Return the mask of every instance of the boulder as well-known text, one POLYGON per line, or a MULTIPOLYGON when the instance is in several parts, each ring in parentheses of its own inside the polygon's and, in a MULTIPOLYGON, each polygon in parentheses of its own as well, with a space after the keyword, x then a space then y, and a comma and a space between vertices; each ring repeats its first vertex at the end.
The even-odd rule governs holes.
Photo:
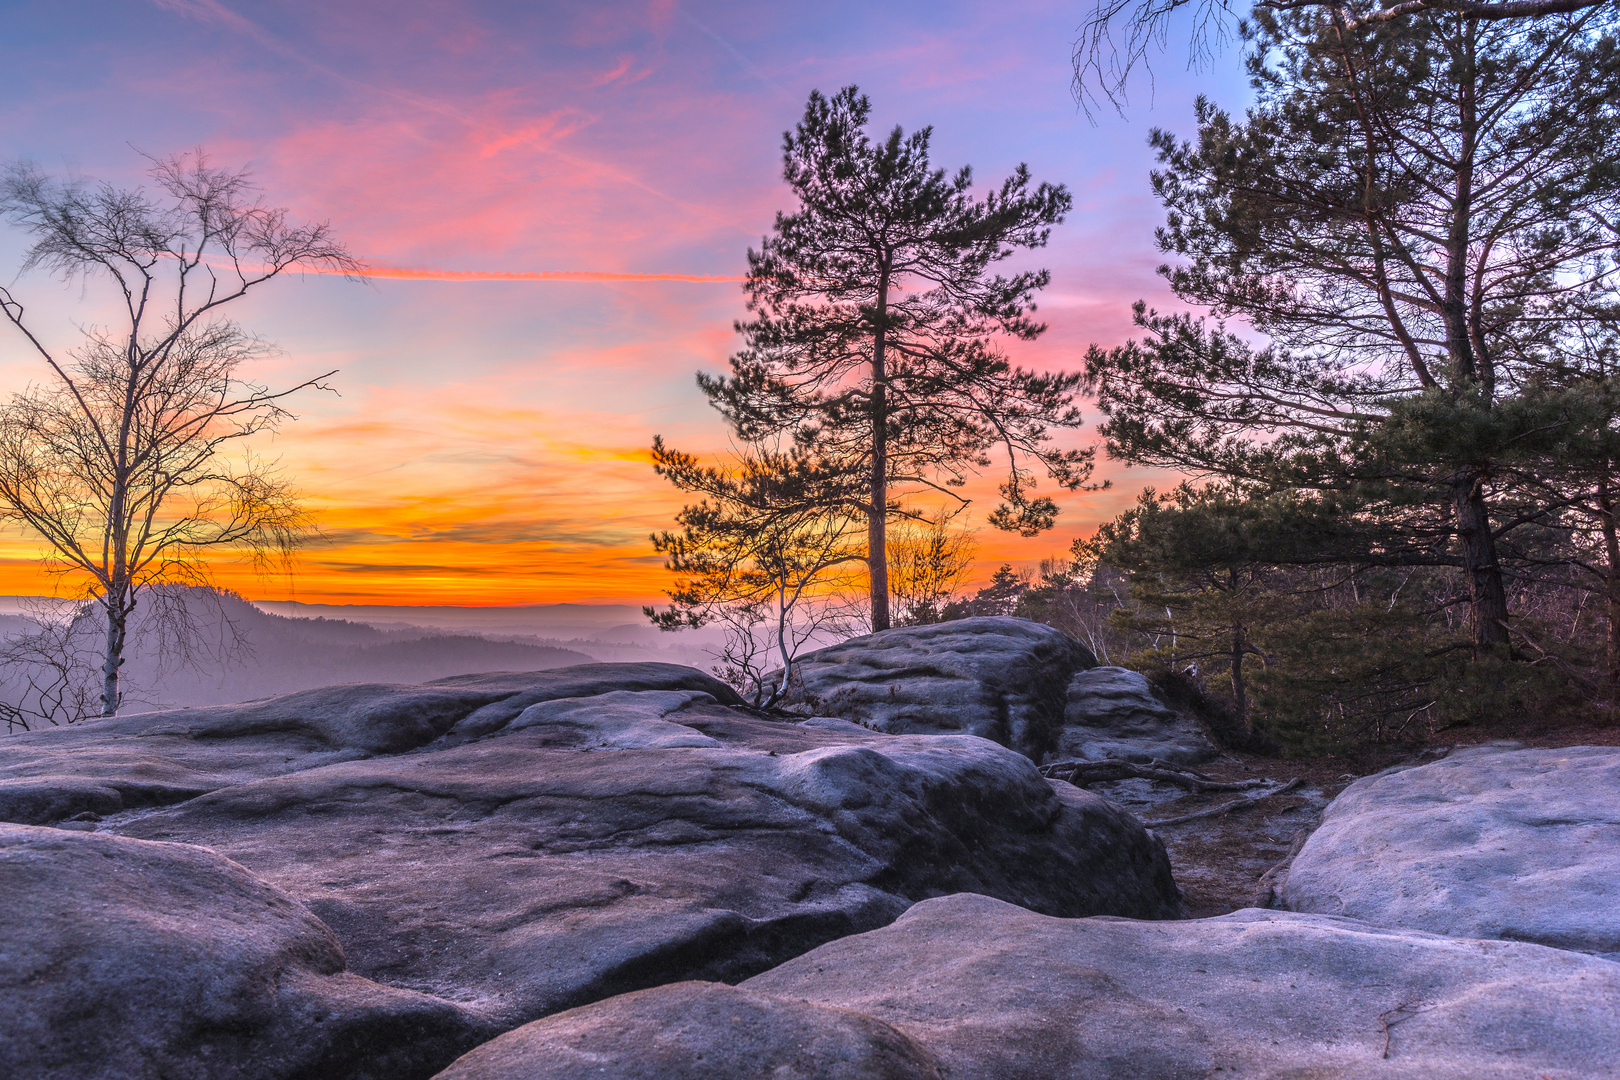
POLYGON ((1349 919, 1251 909, 1215 919, 1151 923, 1108 918, 1055 919, 981 896, 958 895, 921 902, 888 927, 831 943, 731 988, 676 983, 528 1024, 475 1049, 440 1074, 439 1080, 573 1080, 589 1076, 658 1077, 662 1080, 751 1080, 759 1076, 897 1078, 948 1076, 955 1080, 1196 1080, 1223 1076, 1343 1080, 1573 1080, 1610 1075, 1620 1056, 1620 964, 1530 944, 1463 940, 1375 927, 1349 919), (726 1037, 735 1028, 742 1050, 732 1053, 726 1037))
POLYGON ((1620 958, 1620 747, 1516 749, 1493 746, 1460 751, 1427 765, 1394 769, 1354 782, 1334 800, 1292 864, 1281 891, 1282 904, 1291 910, 1347 915, 1383 926, 1406 927, 1462 937, 1526 941, 1620 958))
POLYGON ((1012 617, 978 617, 931 625, 897 628, 857 638, 801 656, 794 687, 783 704, 790 709, 851 720, 888 734, 963 732, 990 739, 1038 761, 1056 747, 1063 726, 1069 682, 1076 671, 1096 666, 1095 657, 1082 645, 1050 626, 1012 617))
POLYGON ((0 826, 0 1075, 33 1080, 231 1080, 332 1077, 402 1080, 429 1076, 486 1035, 458 1006, 438 998, 380 985, 346 972, 342 950, 330 930, 299 903, 232 862, 202 848, 19 825, 0 826))
POLYGON ((683 982, 656 989, 631 993, 534 1022, 473 1050, 439 1075, 438 1080, 560 1080, 716 1080, 731 1078, 800 1080, 942 1080, 931 1054, 894 1028, 863 1013, 758 993, 710 982, 683 982))
POLYGON ((1176 712, 1161 699, 1143 674, 1122 667, 1104 666, 1077 672, 1068 685, 1063 727, 1054 756, 1060 759, 1099 759, 1116 758, 1143 763, 1156 760, 1185 765, 1199 764, 1215 758, 1219 753, 1197 722, 1176 712))
MULTIPOLYGON (((790 724, 724 705, 732 693, 693 670, 671 668, 654 679, 637 664, 619 680, 606 664, 585 673, 447 680, 421 690, 424 704, 388 730, 414 732, 408 739, 368 729, 363 688, 334 691, 344 704, 325 709, 305 694, 198 721, 184 712, 128 720, 140 733, 113 732, 110 748, 165 768, 190 763, 213 787, 173 805, 118 810, 62 827, 209 847, 290 894, 332 929, 355 974, 454 1003, 487 1034, 606 996, 680 979, 739 980, 839 936, 883 926, 917 900, 969 889, 1054 914, 1172 918, 1180 901, 1161 845, 1130 815, 1099 797, 1042 778, 1028 758, 973 736, 885 736, 835 719, 790 724)), ((93 725, 74 733, 38 784, 73 786, 73 754, 91 754, 96 783, 127 783, 131 757, 98 759, 93 725)), ((413 693, 395 686, 377 691, 390 717, 405 714, 413 693)), ((35 761, 53 742, 28 736, 35 761)), ((47 803, 59 817, 74 801, 45 798, 47 803)))
POLYGON ((40 825, 81 814, 103 815, 181 802, 219 788, 332 763, 411 751, 436 740, 451 745, 501 728, 529 707, 546 700, 594 695, 614 690, 699 691, 730 705, 741 702, 728 686, 693 669, 671 664, 590 664, 533 673, 497 673, 455 677, 421 686, 356 684, 328 687, 245 704, 134 714, 8 736, 0 742, 0 820, 40 825))

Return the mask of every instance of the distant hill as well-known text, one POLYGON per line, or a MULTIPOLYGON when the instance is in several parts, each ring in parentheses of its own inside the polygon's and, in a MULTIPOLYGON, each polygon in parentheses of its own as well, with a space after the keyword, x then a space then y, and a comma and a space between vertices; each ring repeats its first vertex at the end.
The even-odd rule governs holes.
MULTIPOLYGON (((193 635, 197 647, 189 665, 162 656, 150 624, 152 604, 137 610, 133 649, 127 654, 123 680, 128 688, 126 712, 159 707, 232 703, 339 683, 372 682, 419 683, 453 675, 498 671, 532 671, 595 662, 588 653, 547 644, 494 640, 471 633, 453 633, 417 628, 388 631, 356 621, 291 617, 268 612, 232 594, 191 588, 181 591, 197 633, 193 635)), ((0 635, 16 634, 31 625, 20 615, 0 614, 0 635)))
POLYGON ((425 633, 419 630, 388 631, 346 620, 289 617, 267 612, 237 597, 220 594, 220 619, 204 634, 215 651, 214 661, 159 674, 158 656, 149 643, 138 648, 129 665, 133 684, 153 686, 150 696, 160 703, 198 705, 239 701, 339 683, 370 682, 419 683, 458 674, 546 669, 594 662, 589 654, 554 646, 491 640, 471 633, 425 633), (243 648, 232 649, 231 630, 241 638, 243 648))
POLYGON ((265 612, 296 618, 322 618, 362 623, 385 628, 428 627, 459 634, 469 634, 617 640, 624 632, 657 631, 650 627, 639 606, 620 604, 559 604, 487 607, 360 605, 334 605, 260 601, 254 605, 265 612))

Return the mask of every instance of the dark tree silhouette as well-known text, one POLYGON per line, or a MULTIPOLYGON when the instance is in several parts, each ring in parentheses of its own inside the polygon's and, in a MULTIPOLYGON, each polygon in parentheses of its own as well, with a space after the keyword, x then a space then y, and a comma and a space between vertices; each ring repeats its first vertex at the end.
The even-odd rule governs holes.
POLYGON ((210 549, 244 549, 259 559, 287 554, 306 528, 290 485, 243 447, 243 441, 290 418, 282 402, 297 390, 321 386, 322 375, 280 392, 241 378, 238 369, 268 351, 266 345, 220 315, 219 309, 287 270, 303 266, 358 274, 360 267, 323 225, 290 225, 285 211, 265 206, 245 172, 215 168, 199 153, 154 161, 150 173, 158 194, 86 182, 58 183, 26 165, 11 166, 0 183, 0 213, 32 238, 23 269, 43 269, 67 279, 111 283, 122 305, 116 328, 89 328, 78 346, 59 357, 10 290, 0 287, 0 308, 47 364, 48 378, 0 407, 0 511, 47 542, 58 567, 83 578, 105 618, 101 705, 105 716, 117 713, 128 619, 143 591, 162 583, 198 584, 208 577, 202 555, 210 549))
POLYGON ((1183 262, 1162 270, 1179 296, 1221 318, 1239 317, 1271 340, 1266 348, 1187 316, 1137 311, 1145 340, 1088 357, 1111 451, 1128 460, 1251 481, 1346 492, 1356 484, 1383 484, 1379 497, 1431 541, 1455 545, 1450 558, 1464 570, 1479 645, 1505 644, 1510 630, 1499 546, 1517 528, 1542 524, 1565 498, 1539 482, 1547 451, 1571 435, 1574 414, 1546 393, 1565 369, 1573 298, 1594 302, 1615 290, 1614 225, 1620 202, 1620 59, 1599 8, 1544 21, 1495 21, 1434 13, 1378 23, 1357 35, 1312 8, 1256 18, 1253 60, 1259 103, 1240 121, 1199 100, 1197 137, 1188 143, 1155 131, 1161 165, 1152 182, 1169 215, 1158 241, 1183 262))
POLYGON ((749 257, 747 291, 752 320, 737 324, 747 346, 732 358, 730 376, 698 376, 701 387, 746 444, 785 440, 866 480, 864 496, 851 508, 866 516, 872 626, 880 631, 890 625, 886 553, 886 521, 898 512, 895 491, 929 489, 956 495, 968 475, 1001 458, 1006 471, 992 525, 1030 535, 1051 526, 1058 508, 1052 498, 1033 496, 1035 464, 1068 490, 1083 486, 1093 466, 1090 451, 1056 449, 1049 430, 1080 425, 1073 399, 1079 375, 1034 373, 1013 366, 997 348, 997 338, 1033 340, 1046 328, 1032 318, 1034 294, 1049 281, 1045 270, 999 275, 991 267, 1020 250, 1041 247, 1072 202, 1063 186, 1033 185, 1024 166, 980 200, 972 195, 972 173, 965 167, 950 177, 929 163, 930 127, 906 135, 897 127, 880 143, 867 138, 870 102, 851 85, 831 98, 813 92, 802 120, 784 139, 784 178, 800 202, 797 211, 778 214, 772 233, 749 257))
MULTIPOLYGON (((1195 64, 1207 62, 1215 50, 1238 32, 1246 7, 1227 0, 1100 0, 1084 19, 1072 54, 1074 95, 1088 112, 1099 92, 1114 107, 1122 107, 1130 77, 1138 66, 1149 68, 1149 53, 1167 46, 1171 20, 1181 9, 1190 9, 1189 61, 1195 64)), ((1363 2, 1338 4, 1327 0, 1261 0, 1250 9, 1254 14, 1308 11, 1330 20, 1350 35, 1423 13, 1451 13, 1482 22, 1518 21, 1603 7, 1609 0, 1398 0, 1377 5, 1363 2)))
POLYGON ((762 452, 741 455, 725 468, 701 465, 693 456, 667 449, 659 439, 653 449, 655 469, 681 490, 702 496, 701 502, 684 507, 676 519, 680 530, 656 533, 651 540, 677 578, 668 610, 643 609, 653 623, 666 631, 720 623, 728 634, 717 671, 760 704, 772 705, 788 688, 799 649, 817 633, 846 620, 838 597, 848 565, 865 560, 852 536, 856 525, 845 478, 800 455, 762 452), (777 686, 767 688, 763 679, 772 645, 782 660, 777 686), (762 645, 754 631, 763 626, 767 643, 762 645))

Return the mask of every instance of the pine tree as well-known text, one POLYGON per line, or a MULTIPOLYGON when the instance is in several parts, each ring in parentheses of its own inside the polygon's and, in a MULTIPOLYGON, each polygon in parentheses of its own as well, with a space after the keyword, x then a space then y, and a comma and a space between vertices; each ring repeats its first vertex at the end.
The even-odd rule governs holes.
POLYGON ((1041 247, 1073 202, 1063 186, 1033 185, 1024 165, 982 198, 974 198, 970 168, 948 176, 929 162, 930 127, 905 135, 899 127, 878 143, 867 136, 870 102, 851 85, 831 98, 813 92, 802 120, 784 139, 784 178, 799 201, 798 210, 780 214, 758 251, 750 250, 746 288, 752 318, 737 325, 747 345, 732 358, 729 376, 699 376, 699 384, 745 444, 760 445, 782 439, 864 480, 864 492, 848 509, 866 518, 872 628, 890 627, 886 523, 899 513, 898 493, 926 489, 956 496, 970 475, 1003 459, 1006 471, 991 524, 1030 536, 1054 524, 1056 502, 1032 493, 1037 465, 1066 490, 1084 486, 1092 469, 1091 451, 1054 448, 1050 429, 1078 427, 1081 418, 1073 403, 1079 375, 1038 373, 1015 367, 998 349, 998 339, 1033 340, 1046 328, 1032 318, 1035 294, 1049 282, 1044 269, 1000 275, 991 268, 1020 250, 1041 247))
POLYGON ((761 703, 773 704, 787 689, 799 648, 816 634, 848 623, 838 599, 845 567, 864 558, 852 538, 855 526, 841 476, 802 454, 750 449, 723 466, 705 466, 692 456, 666 448, 660 438, 653 447, 654 469, 681 490, 701 496, 699 503, 686 505, 677 516, 678 530, 653 534, 652 543, 676 577, 668 609, 643 608, 654 624, 667 631, 719 623, 727 632, 718 672, 761 703), (769 688, 762 680, 773 649, 781 659, 779 684, 769 688), (764 645, 755 630, 764 628, 764 645))
POLYGON ((1196 140, 1154 132, 1161 165, 1152 182, 1169 215, 1159 243, 1184 261, 1162 270, 1179 296, 1220 318, 1240 318, 1270 340, 1263 347, 1192 317, 1137 311, 1145 340, 1089 356, 1110 452, 1131 461, 1253 481, 1349 494, 1405 530, 1422 563, 1441 555, 1462 569, 1479 646, 1503 645, 1510 633, 1502 547, 1518 530, 1545 527, 1565 499, 1542 484, 1539 472, 1574 420, 1544 394, 1548 375, 1561 368, 1570 294, 1613 293, 1613 223, 1620 201, 1620 66, 1606 7, 1543 20, 1494 21, 1437 12, 1371 25, 1352 35, 1335 13, 1315 7, 1255 14, 1250 62, 1259 102, 1241 121, 1200 100, 1196 140))

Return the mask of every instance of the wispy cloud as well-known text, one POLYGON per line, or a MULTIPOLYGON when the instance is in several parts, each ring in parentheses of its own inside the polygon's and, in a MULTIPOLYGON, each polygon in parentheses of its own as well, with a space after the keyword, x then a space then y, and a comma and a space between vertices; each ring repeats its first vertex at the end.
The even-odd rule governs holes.
MULTIPOLYGON (((599 271, 464 271, 369 265, 364 270, 365 276, 382 279, 475 282, 637 282, 735 283, 744 280, 741 276, 599 271)), ((321 275, 343 274, 340 270, 317 266, 306 267, 298 266, 297 271, 321 275)))
MULTIPOLYGON (((669 526, 684 500, 645 460, 654 433, 700 456, 726 452, 726 429, 693 383, 694 370, 722 370, 736 348, 744 252, 793 201, 780 182, 780 139, 810 91, 857 82, 872 95, 881 127, 935 125, 939 165, 973 162, 988 181, 1027 159, 1039 178, 1068 183, 1082 204, 1030 264, 1054 271, 1041 311, 1053 328, 1043 340, 1009 347, 1019 365, 1054 371, 1075 368, 1090 343, 1124 341, 1134 298, 1164 306, 1144 129, 1106 121, 1088 128, 1067 94, 1073 6, 1053 0, 899 0, 768 6, 739 0, 598 0, 590 4, 473 4, 463 0, 149 0, 86 22, 68 5, 33 4, 0 46, 15 93, 0 123, 16 152, 116 169, 124 140, 146 147, 207 145, 221 162, 252 162, 272 201, 301 218, 327 220, 352 249, 373 256, 376 289, 354 289, 326 277, 266 290, 240 316, 286 351, 254 373, 271 383, 339 367, 342 399, 312 398, 264 451, 280 457, 325 532, 293 577, 266 582, 222 561, 221 580, 251 594, 393 602, 503 603, 655 598, 670 582, 647 534, 669 526)), ((983 530, 983 569, 1062 554, 1074 536, 1124 508, 1150 474, 1105 463, 1116 490, 1060 495, 1065 513, 1056 532, 1031 540, 983 530)), ((50 589, 35 560, 39 543, 0 528, 0 594, 50 589)), ((32 370, 0 348, 1 394, 26 382, 32 370)), ((971 483, 974 516, 995 503, 995 475, 971 483)), ((84 295, 62 293, 61 314, 83 314, 84 295)), ((1180 87, 1185 99, 1210 88, 1207 74, 1180 87)))

